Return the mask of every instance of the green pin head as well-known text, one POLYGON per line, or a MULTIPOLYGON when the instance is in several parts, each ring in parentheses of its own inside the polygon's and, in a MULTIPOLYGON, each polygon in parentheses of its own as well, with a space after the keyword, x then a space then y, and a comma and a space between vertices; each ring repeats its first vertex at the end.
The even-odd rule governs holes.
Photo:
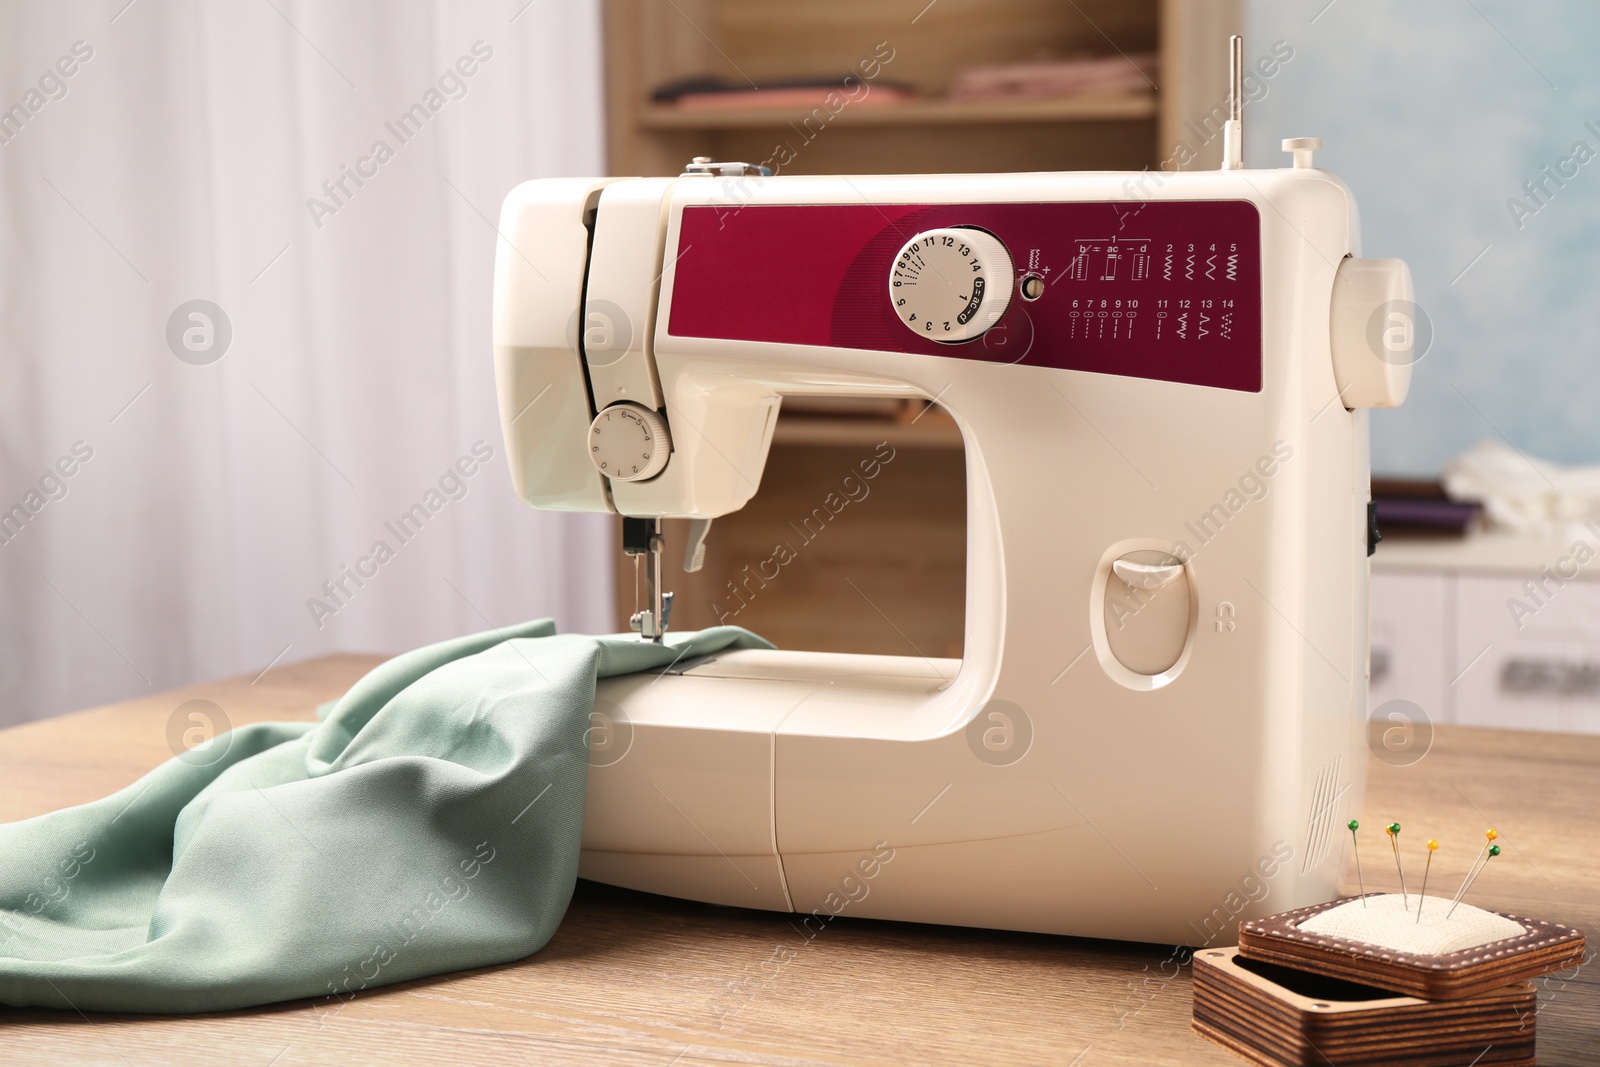
POLYGON ((1354 832, 1359 829, 1359 822, 1355 818, 1348 821, 1347 827, 1350 831, 1354 832))
POLYGON ((1386 828, 1386 832, 1392 836, 1398 834, 1401 830, 1401 825, 1397 822, 1391 822, 1386 828))
POLYGON ((1501 852, 1500 846, 1496 845, 1491 845, 1488 850, 1488 855, 1492 857, 1494 856, 1498 856, 1501 852))

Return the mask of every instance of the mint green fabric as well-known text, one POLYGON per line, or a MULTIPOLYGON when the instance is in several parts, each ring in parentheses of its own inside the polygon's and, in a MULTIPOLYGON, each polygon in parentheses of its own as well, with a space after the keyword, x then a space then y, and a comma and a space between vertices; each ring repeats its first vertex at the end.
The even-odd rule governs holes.
POLYGON ((523 958, 547 944, 569 904, 577 873, 587 773, 587 737, 597 678, 665 667, 675 660, 731 647, 771 647, 737 626, 673 635, 665 648, 633 637, 557 636, 547 620, 428 646, 387 661, 363 678, 318 721, 248 725, 223 736, 214 763, 173 759, 110 798, 0 827, 0 1003, 128 1012, 187 1012, 228 1009, 300 997, 339 996, 402 980, 523 958))

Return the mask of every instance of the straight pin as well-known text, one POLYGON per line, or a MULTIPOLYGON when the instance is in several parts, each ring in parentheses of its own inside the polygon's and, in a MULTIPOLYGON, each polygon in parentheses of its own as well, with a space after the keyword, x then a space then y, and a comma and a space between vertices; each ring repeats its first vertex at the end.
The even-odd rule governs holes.
POLYGON ((1430 839, 1427 843, 1428 854, 1423 883, 1419 896, 1419 908, 1416 923, 1420 924, 1423 909, 1426 898, 1426 886, 1431 866, 1432 856, 1439 846, 1437 839, 1430 839))
POLYGON ((1488 849, 1482 862, 1478 865, 1476 870, 1470 874, 1469 878, 1458 893, 1456 901, 1452 903, 1451 911, 1447 912, 1446 919, 1452 914, 1461 897, 1479 877, 1489 860, 1499 855, 1502 851, 1498 845, 1492 845, 1488 849))
POLYGON ((1464 882, 1469 882, 1482 863, 1486 862, 1487 853, 1499 835, 1496 830, 1492 828, 1486 831, 1486 843, 1470 865, 1468 875, 1464 882))
POLYGON ((1359 828, 1359 822, 1355 819, 1350 819, 1347 826, 1352 835, 1352 839, 1358 873, 1358 880, 1363 908, 1367 907, 1367 903, 1363 877, 1359 855, 1359 849, 1356 832, 1359 828))
POLYGON ((1500 854, 1500 846, 1491 843, 1499 837, 1496 830, 1492 828, 1486 831, 1487 842, 1484 848, 1471 866, 1462 886, 1454 898, 1450 909, 1447 913, 1446 920, 1450 917, 1467 890, 1490 859, 1500 854))
POLYGON ((1402 826, 1397 822, 1392 822, 1386 828, 1386 832, 1390 837, 1399 874, 1402 888, 1403 910, 1409 910, 1408 896, 1405 885, 1402 862, 1398 848, 1398 835, 1402 826))

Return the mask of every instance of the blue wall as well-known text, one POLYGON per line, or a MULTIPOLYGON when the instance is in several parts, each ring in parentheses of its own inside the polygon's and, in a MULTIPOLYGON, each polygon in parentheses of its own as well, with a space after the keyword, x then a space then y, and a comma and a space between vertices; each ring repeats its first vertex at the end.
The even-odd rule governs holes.
POLYGON ((1388 0, 1252 0, 1244 42, 1247 61, 1285 39, 1296 53, 1246 112, 1248 166, 1287 165, 1278 143, 1287 136, 1321 136, 1326 144, 1317 164, 1338 173, 1354 190, 1362 213, 1364 255, 1407 259, 1416 281, 1417 300, 1434 321, 1434 346, 1419 364, 1404 408, 1373 413, 1373 467, 1380 473, 1434 473, 1446 459, 1482 438, 1502 435, 1530 455, 1588 464, 1600 459, 1600 131, 1600 4, 1577 2, 1486 0, 1398 3, 1388 0), (1545 182, 1542 206, 1522 188, 1530 180, 1545 182), (1519 226, 1506 202, 1514 197, 1529 208, 1519 226), (1597 156, 1583 165, 1573 156, 1578 141, 1597 156), (1567 173, 1560 188, 1542 170, 1558 173, 1564 159, 1567 173))

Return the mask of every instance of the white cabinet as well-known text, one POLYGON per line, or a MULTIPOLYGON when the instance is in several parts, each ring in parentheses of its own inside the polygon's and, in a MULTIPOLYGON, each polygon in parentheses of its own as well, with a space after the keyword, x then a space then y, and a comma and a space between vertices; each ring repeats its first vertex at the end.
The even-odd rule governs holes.
POLYGON ((1391 700, 1404 699, 1419 705, 1433 721, 1447 721, 1448 710, 1440 699, 1450 679, 1446 672, 1449 659, 1446 623, 1450 610, 1451 579, 1441 574, 1375 572, 1372 577, 1369 709, 1374 710, 1391 700))
POLYGON ((1383 543, 1374 557, 1371 590, 1372 666, 1369 707, 1375 710, 1390 699, 1407 699, 1419 705, 1433 721, 1502 728, 1600 733, 1600 547, 1574 554, 1574 543, 1488 536, 1446 542, 1392 541, 1383 543))
POLYGON ((1600 581, 1572 581, 1559 588, 1546 585, 1549 595, 1539 607, 1515 577, 1463 575, 1457 578, 1457 630, 1454 655, 1463 673, 1455 688, 1455 720, 1466 724, 1530 729, 1600 733, 1600 581))

